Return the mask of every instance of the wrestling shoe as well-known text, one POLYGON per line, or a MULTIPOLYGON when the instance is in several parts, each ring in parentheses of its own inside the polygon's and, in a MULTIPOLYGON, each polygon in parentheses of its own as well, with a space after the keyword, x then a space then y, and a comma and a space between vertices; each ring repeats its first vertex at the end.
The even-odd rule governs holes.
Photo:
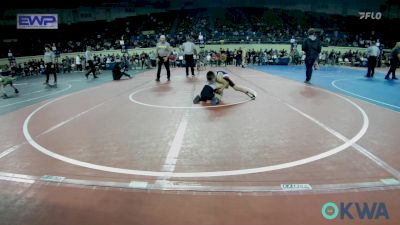
POLYGON ((253 100, 255 100, 256 96, 252 93, 250 92, 246 92, 246 96, 247 95, 253 100))
POLYGON ((193 103, 194 104, 199 104, 200 100, 201 97, 198 95, 194 98, 193 103))
POLYGON ((214 105, 218 105, 220 102, 218 98, 214 97, 213 97, 211 101, 211 104, 214 105))

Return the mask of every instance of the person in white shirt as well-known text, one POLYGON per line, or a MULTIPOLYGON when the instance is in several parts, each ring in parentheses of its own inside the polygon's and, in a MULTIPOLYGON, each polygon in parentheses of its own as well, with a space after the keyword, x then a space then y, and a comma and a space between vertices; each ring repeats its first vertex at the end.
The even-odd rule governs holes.
POLYGON ((200 31, 198 38, 200 47, 200 48, 204 48, 205 47, 204 42, 204 37, 201 33, 200 31))
POLYGON ((211 57, 210 53, 209 55, 208 53, 206 57, 207 63, 207 65, 210 65, 211 57))
POLYGON ((75 59, 75 62, 77 71, 82 71, 82 68, 81 59, 79 55, 77 55, 75 59))
POLYGON ((377 58, 380 52, 379 48, 376 45, 374 41, 372 43, 371 41, 371 46, 367 49, 368 59, 368 67, 367 74, 364 76, 371 79, 374 75, 374 71, 376 66, 377 60, 377 58))
POLYGON ((189 75, 189 66, 191 69, 192 76, 195 76, 194 71, 194 57, 193 57, 196 52, 195 46, 193 42, 191 42, 190 37, 186 37, 186 42, 182 44, 181 49, 183 50, 184 54, 185 63, 186 73, 187 78, 189 75))

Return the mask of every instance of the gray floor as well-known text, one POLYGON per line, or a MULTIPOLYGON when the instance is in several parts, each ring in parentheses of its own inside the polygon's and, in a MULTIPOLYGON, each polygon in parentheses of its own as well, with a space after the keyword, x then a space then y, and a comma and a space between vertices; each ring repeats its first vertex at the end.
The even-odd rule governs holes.
MULTIPOLYGON (((45 80, 45 75, 41 75, 29 77, 22 77, 17 79, 14 84, 18 89, 20 93, 18 94, 14 94, 14 90, 9 86, 5 87, 6 93, 11 98, 4 99, 0 98, 0 116, 34 104, 43 101, 78 91, 88 88, 94 87, 112 81, 111 71, 103 71, 103 73, 99 75, 99 79, 94 79, 91 74, 87 80, 83 72, 77 72, 62 74, 58 74, 58 84, 56 88, 48 87, 42 84, 45 80)), ((131 75, 135 75, 145 70, 131 70, 127 72, 131 75)), ((52 75, 50 78, 50 84, 54 83, 52 75)))

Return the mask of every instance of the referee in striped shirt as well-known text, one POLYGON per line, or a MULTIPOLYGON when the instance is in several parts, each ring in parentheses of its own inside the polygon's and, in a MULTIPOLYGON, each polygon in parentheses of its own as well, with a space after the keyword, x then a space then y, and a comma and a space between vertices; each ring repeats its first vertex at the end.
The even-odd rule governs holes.
POLYGON ((380 51, 378 47, 376 45, 374 41, 370 44, 372 45, 367 49, 368 59, 368 69, 367 73, 365 77, 369 78, 374 76, 374 73, 377 62, 377 58, 380 53, 380 51))
POLYGON ((55 65, 56 65, 55 56, 54 52, 50 51, 51 47, 50 45, 45 45, 45 50, 44 57, 43 59, 46 66, 45 70, 46 78, 45 85, 49 85, 49 79, 50 73, 53 73, 54 77, 54 85, 57 85, 57 77, 55 65))
POLYGON ((85 53, 85 57, 86 61, 89 66, 89 69, 87 73, 85 75, 87 79, 90 73, 93 73, 94 78, 98 78, 98 76, 96 76, 96 69, 94 63, 94 59, 93 55, 91 51, 91 46, 87 46, 87 51, 85 53))
POLYGON ((196 54, 195 44, 192 42, 189 36, 186 37, 186 42, 182 44, 181 49, 183 50, 184 54, 186 73, 187 78, 189 75, 189 66, 191 69, 192 76, 195 76, 194 71, 194 59, 193 55, 196 54))

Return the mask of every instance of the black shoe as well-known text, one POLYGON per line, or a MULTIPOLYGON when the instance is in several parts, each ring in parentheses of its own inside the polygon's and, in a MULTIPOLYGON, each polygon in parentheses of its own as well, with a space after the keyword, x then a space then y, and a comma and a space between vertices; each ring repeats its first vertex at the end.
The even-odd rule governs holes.
POLYGON ((170 79, 170 78, 168 78, 167 80, 169 83, 170 79))
POLYGON ((15 93, 18 94, 19 93, 18 89, 15 89, 15 93))
POLYGON ((160 79, 158 78, 154 81, 159 82, 160 82, 160 79))
POLYGON ((370 78, 370 76, 366 75, 364 77, 370 78))
POLYGON ((98 77, 98 76, 94 76, 95 79, 100 77, 98 77))
POLYGON ((384 79, 389 80, 390 80, 390 78, 386 76, 384 79))
POLYGON ((393 77, 392 80, 398 80, 398 78, 397 77, 393 77))
POLYGON ((250 92, 246 92, 246 96, 247 95, 253 100, 255 100, 256 96, 252 93, 250 92))
POLYGON ((4 95, 3 93, 2 98, 5 99, 9 98, 5 93, 4 95))
POLYGON ((85 74, 86 79, 88 79, 88 74, 85 74))
POLYGON ((201 97, 198 95, 194 98, 193 103, 194 104, 199 104, 200 100, 201 97))
POLYGON ((306 84, 310 84, 312 83, 308 80, 305 80, 304 83, 306 84))

